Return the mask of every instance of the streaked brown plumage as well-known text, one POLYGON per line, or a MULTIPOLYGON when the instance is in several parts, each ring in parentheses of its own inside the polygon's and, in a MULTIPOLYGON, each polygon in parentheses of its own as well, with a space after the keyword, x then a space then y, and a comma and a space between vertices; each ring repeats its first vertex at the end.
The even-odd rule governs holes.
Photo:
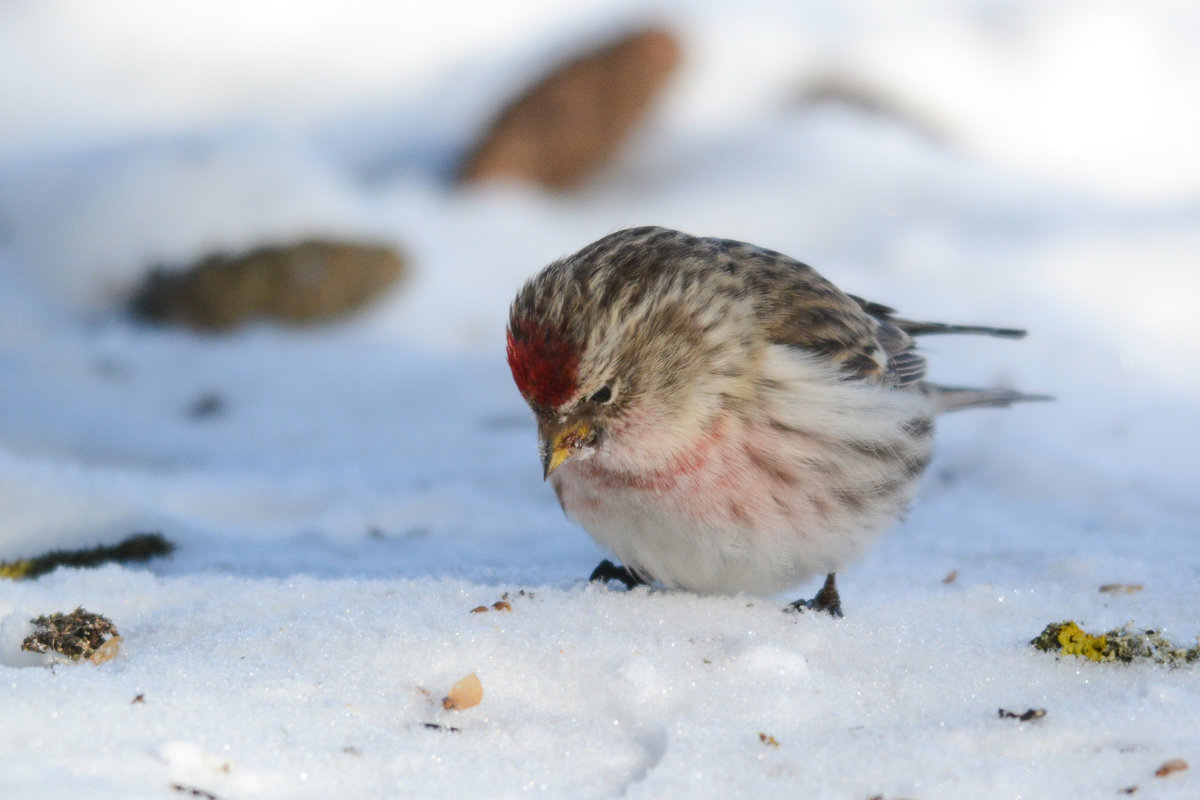
POLYGON ((934 416, 944 411, 976 406, 1001 406, 1033 397, 1003 390, 952 389, 924 382, 925 364, 912 337, 932 333, 975 333, 1016 338, 1024 331, 916 322, 896 317, 894 310, 844 293, 810 267, 779 253, 731 240, 700 238, 656 226, 618 231, 549 266, 525 284, 512 304, 508 333, 508 360, 518 387, 536 415, 544 469, 565 511, 622 561, 626 569, 599 573, 710 593, 776 593, 817 572, 830 575, 817 605, 838 611, 832 574, 856 555, 904 510, 929 459, 934 416))

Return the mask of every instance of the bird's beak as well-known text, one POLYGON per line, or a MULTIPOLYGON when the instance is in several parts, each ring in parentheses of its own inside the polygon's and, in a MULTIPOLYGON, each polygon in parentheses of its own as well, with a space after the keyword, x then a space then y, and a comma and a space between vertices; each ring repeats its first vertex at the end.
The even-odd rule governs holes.
POLYGON ((544 479, 546 479, 568 459, 587 443, 592 430, 586 422, 576 422, 563 427, 552 424, 547 425, 539 424, 539 444, 544 470, 544 479))

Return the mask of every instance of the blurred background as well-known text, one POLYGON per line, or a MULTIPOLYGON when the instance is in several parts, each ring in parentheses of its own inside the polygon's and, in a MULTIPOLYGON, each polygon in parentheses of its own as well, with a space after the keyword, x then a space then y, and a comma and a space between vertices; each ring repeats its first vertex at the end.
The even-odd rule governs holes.
POLYGON ((1198 797, 1195 670, 1054 660, 1026 645, 1048 623, 1074 618, 1090 633, 1135 623, 1189 648, 1200 620, 1200 146, 1200 4, 1193 0, 437 0, 0 0, 0 745, 3 798, 65 796, 69 785, 92 797, 672 796, 918 797, 1113 796, 1198 797), (653 224, 750 241, 805 260, 842 288, 920 319, 1029 328, 1026 340, 926 337, 932 380, 1054 394, 1056 401, 946 416, 912 511, 838 579, 848 619, 783 616, 777 606, 818 589, 814 580, 775 600, 609 591, 584 582, 604 553, 562 513, 542 476, 533 421, 503 358, 507 307, 523 281, 548 263, 624 226, 653 224), (109 617, 125 638, 113 663, 38 670, 49 658, 20 649, 35 616, 79 607, 109 617), (171 556, 93 569, 52 569, 114 558, 113 545, 144 532, 171 556), (436 700, 468 672, 487 687, 479 709, 444 712, 436 700), (1154 768, 1185 756, 1194 769, 1159 779, 1154 768))
POLYGON ((210 553, 192 564, 244 564, 245 550, 221 550, 221 537, 301 537, 285 569, 414 570, 548 577, 573 574, 592 555, 584 536, 541 536, 566 527, 538 475, 531 428, 501 356, 507 304, 522 281, 546 263, 622 226, 654 224, 757 242, 811 263, 846 290, 898 307, 912 317, 1031 327, 1026 344, 937 342, 932 376, 955 383, 1004 383, 1057 394, 1070 419, 1044 416, 1037 430, 985 415, 945 444, 943 474, 975 469, 1036 499, 1052 477, 1062 496, 1086 500, 1135 483, 1169 506, 1190 495, 1197 468, 1175 442, 1196 432, 1200 220, 1200 13, 1193 2, 926 0, 575 2, 208 2, 9 0, 0 5, 0 495, 8 521, 0 556, 152 526, 204 538, 210 553), (414 543, 402 559, 338 545, 365 535, 414 543), (990 473, 978 453, 1001 451, 990 473))
MULTIPOLYGON (((182 266, 215 252, 233 252, 310 236, 370 238, 407 246, 415 273, 453 272, 478 280, 533 271, 528 252, 552 257, 574 248, 593 233, 648 221, 772 243, 811 260, 861 262, 899 256, 878 249, 940 247, 936 239, 957 215, 994 229, 998 202, 1014 234, 1074 222, 1105 233, 1112 217, 1192 212, 1200 194, 1198 12, 1187 2, 821 2, 579 2, 568 7, 542 0, 503 3, 121 2, 106 4, 12 0, 0 7, 0 210, 7 264, 72 302, 98 309, 122 302, 152 264, 182 266), (553 86, 524 122, 499 133, 534 144, 502 144, 492 163, 464 173, 505 111, 555 72, 588 55, 603 62, 605 48, 611 61, 553 86), (577 176, 539 175, 539 161, 575 163, 577 176), (507 246, 532 238, 542 247, 507 246)), ((469 332, 417 314, 404 332, 482 342, 469 332)))

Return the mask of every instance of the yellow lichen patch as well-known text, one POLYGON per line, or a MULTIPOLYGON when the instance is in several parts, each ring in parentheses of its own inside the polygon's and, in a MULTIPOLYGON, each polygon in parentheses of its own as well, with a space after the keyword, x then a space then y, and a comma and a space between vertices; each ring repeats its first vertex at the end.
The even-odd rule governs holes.
POLYGON ((5 579, 18 580, 26 577, 30 573, 34 566, 34 562, 28 558, 9 562, 0 562, 0 579, 5 579))
POLYGON ((1039 635, 1030 641, 1031 645, 1040 650, 1084 657, 1096 662, 1118 662, 1129 663, 1145 660, 1172 667, 1200 662, 1200 644, 1188 649, 1175 644, 1155 629, 1137 629, 1130 622, 1125 627, 1108 631, 1101 635, 1087 634, 1074 620, 1048 624, 1039 635))
POLYGON ((1106 661, 1108 644, 1107 638, 1103 635, 1097 636, 1085 633, 1073 620, 1064 624, 1058 633, 1057 639, 1064 654, 1082 656, 1094 661, 1106 661))

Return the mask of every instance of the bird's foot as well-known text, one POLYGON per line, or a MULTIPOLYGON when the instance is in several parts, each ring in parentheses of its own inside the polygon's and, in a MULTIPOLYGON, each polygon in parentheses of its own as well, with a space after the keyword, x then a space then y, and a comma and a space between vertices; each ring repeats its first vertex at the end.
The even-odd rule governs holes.
POLYGON ((827 575, 824 585, 812 600, 798 600, 785 607, 785 611, 799 612, 809 610, 826 612, 836 618, 842 618, 844 615, 841 607, 840 598, 836 585, 835 574, 831 573, 827 575))
POLYGON ((603 560, 594 570, 589 578, 589 582, 601 582, 606 583, 613 580, 620 581, 628 590, 648 583, 623 566, 619 566, 608 560, 603 560))

